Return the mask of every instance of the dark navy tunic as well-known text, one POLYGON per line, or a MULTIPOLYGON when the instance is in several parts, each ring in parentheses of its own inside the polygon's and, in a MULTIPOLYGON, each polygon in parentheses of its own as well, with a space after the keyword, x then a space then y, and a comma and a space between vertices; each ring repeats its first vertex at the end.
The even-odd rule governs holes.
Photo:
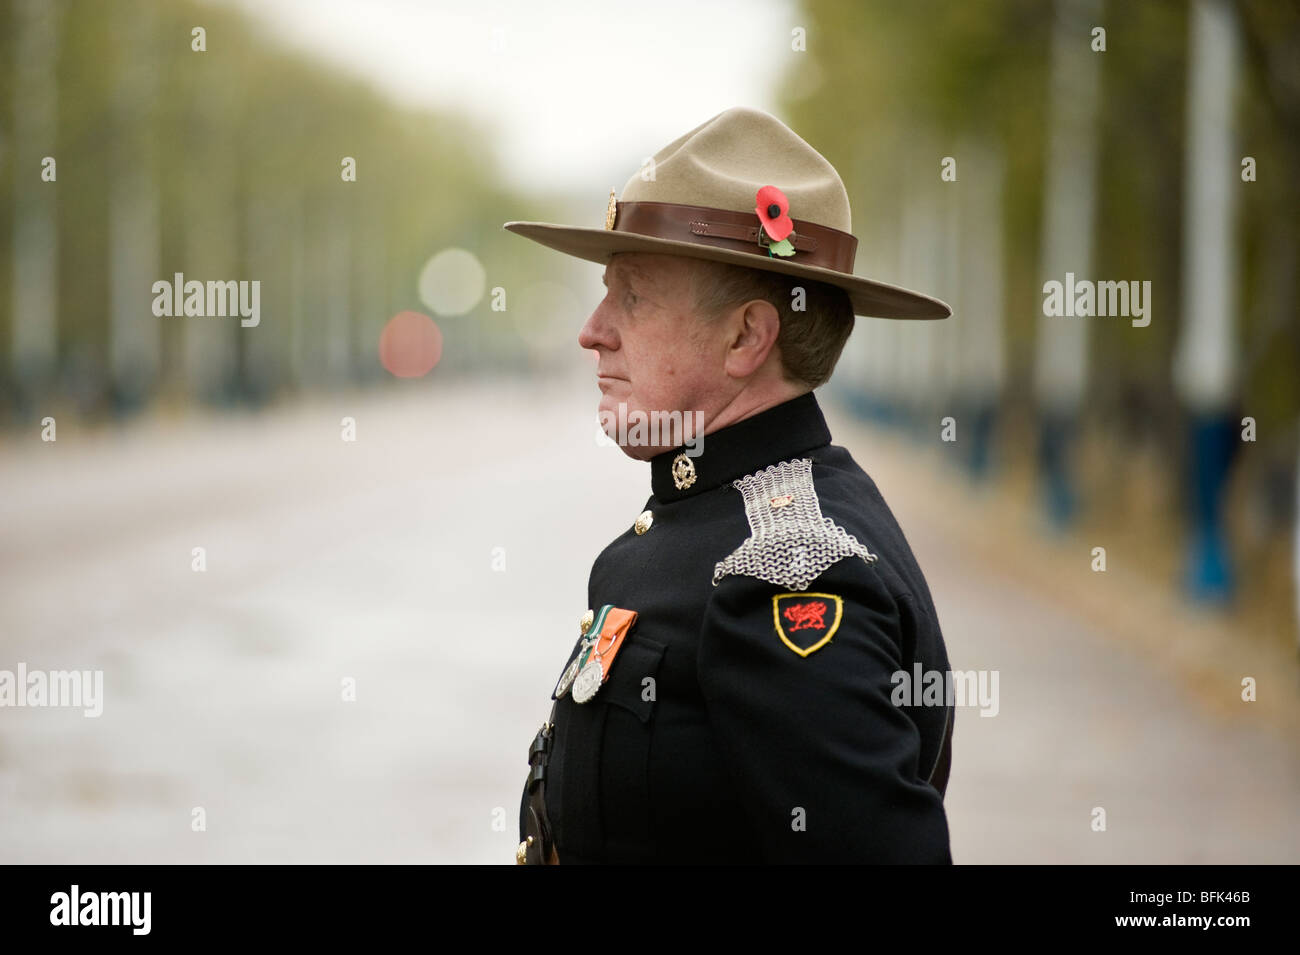
MULTIPOLYGON (((639 534, 630 525, 595 561, 589 580, 588 607, 610 604, 639 614, 596 696, 580 705, 569 692, 558 700, 544 794, 560 863, 951 863, 944 805, 955 711, 947 699, 924 706, 897 691, 901 672, 949 671, 946 649, 926 581, 900 528, 871 478, 832 439, 815 396, 810 392, 704 437, 689 487, 672 473, 682 448, 651 459, 650 527, 639 534), (750 514, 794 505, 783 498, 799 498, 805 515, 816 506, 823 521, 785 522, 786 538, 756 540, 750 514), (810 473, 811 482, 772 502, 762 498, 776 474, 810 473), (814 559, 842 534, 861 546, 856 553, 814 559), (806 529, 808 547, 789 545, 790 526, 806 529), (718 567, 745 545, 752 559, 718 567), (732 484, 749 476, 747 492, 732 484)), ((578 648, 556 667, 557 679, 578 648)))

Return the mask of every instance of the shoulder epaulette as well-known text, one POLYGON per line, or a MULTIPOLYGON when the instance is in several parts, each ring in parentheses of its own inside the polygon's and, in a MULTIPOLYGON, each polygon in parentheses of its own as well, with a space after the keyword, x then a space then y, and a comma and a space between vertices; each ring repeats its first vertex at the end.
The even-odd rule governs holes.
POLYGON ((716 564, 713 576, 714 587, 725 576, 735 574, 752 576, 797 591, 804 590, 829 567, 844 557, 857 556, 872 564, 878 558, 843 528, 821 514, 819 502, 813 485, 811 459, 803 458, 781 462, 732 482, 734 487, 741 491, 751 534, 735 551, 716 564))

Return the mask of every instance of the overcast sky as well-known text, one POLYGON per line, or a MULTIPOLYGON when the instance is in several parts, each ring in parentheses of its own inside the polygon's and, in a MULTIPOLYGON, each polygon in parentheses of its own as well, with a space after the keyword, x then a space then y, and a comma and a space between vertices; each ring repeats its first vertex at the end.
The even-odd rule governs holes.
POLYGON ((501 167, 514 186, 581 191, 621 187, 646 156, 728 106, 746 105, 775 111, 771 97, 784 72, 803 58, 790 52, 791 29, 800 25, 795 4, 786 0, 544 0, 469 0, 453 4, 444 0, 209 0, 241 8, 285 45, 307 51, 361 77, 402 103, 458 108, 492 125, 499 137, 501 167))

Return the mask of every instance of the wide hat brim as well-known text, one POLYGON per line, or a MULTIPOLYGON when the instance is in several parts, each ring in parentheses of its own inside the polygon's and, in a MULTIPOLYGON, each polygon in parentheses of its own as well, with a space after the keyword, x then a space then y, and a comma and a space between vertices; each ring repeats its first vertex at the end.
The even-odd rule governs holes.
POLYGON ((681 255, 807 278, 841 288, 849 295, 855 316, 899 319, 944 319, 952 314, 951 308, 941 300, 908 289, 826 268, 804 264, 778 257, 610 229, 572 226, 544 222, 512 221, 504 224, 504 228, 554 250, 589 261, 606 265, 612 255, 622 252, 636 252, 681 255))

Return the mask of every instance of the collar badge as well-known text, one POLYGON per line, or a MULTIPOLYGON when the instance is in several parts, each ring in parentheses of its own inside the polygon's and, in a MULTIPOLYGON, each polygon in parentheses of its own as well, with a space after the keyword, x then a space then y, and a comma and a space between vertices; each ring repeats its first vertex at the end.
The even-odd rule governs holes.
POLYGON ((672 476, 677 490, 686 490, 696 482, 696 471, 693 461, 684 453, 677 455, 672 464, 672 476))

